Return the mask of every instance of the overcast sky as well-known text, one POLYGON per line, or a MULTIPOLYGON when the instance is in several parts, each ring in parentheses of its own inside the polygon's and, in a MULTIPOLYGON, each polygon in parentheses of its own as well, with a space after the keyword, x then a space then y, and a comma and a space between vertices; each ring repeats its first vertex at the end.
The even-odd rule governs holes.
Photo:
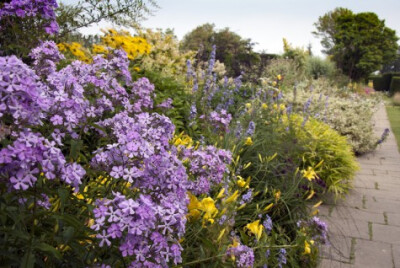
MULTIPOLYGON (((160 8, 154 12, 154 16, 149 17, 142 25, 149 28, 172 28, 179 39, 196 27, 205 23, 214 23, 217 29, 228 27, 244 38, 249 38, 256 43, 255 51, 265 50, 269 53, 283 53, 282 37, 287 39, 293 46, 306 47, 311 42, 314 54, 321 55, 319 39, 315 38, 311 33, 314 29, 313 23, 317 21, 318 17, 337 7, 345 7, 356 13, 363 12, 375 12, 379 18, 385 20, 386 26, 395 30, 398 36, 400 35, 400 0, 296 0, 155 0, 160 8)), ((98 26, 83 31, 93 33, 98 26)), ((64 4, 74 0, 63 0, 64 4)), ((104 23, 100 27, 105 27, 104 23)))

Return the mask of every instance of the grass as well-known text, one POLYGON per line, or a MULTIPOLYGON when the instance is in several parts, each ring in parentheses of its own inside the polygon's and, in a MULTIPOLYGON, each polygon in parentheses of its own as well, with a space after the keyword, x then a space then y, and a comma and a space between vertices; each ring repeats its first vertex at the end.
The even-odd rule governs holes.
POLYGON ((398 147, 399 153, 400 151, 400 106, 394 106, 392 102, 387 101, 386 104, 386 108, 388 116, 391 126, 392 131, 396 139, 398 147))

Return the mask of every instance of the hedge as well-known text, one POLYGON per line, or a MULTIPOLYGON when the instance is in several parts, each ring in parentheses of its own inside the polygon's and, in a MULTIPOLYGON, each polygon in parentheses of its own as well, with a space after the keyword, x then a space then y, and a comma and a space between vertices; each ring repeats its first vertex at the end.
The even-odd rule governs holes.
POLYGON ((390 91, 391 85, 392 77, 400 77, 400 73, 396 72, 391 72, 389 73, 385 73, 379 76, 370 76, 369 79, 372 80, 373 80, 374 88, 377 91, 390 91))
POLYGON ((393 95, 397 92, 400 92, 400 76, 394 76, 391 81, 390 88, 390 94, 393 95))

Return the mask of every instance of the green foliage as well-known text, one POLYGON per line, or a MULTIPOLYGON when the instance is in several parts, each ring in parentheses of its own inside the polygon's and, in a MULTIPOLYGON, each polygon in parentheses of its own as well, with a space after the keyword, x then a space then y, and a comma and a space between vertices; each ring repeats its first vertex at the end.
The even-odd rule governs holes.
POLYGON ((323 37, 322 43, 327 49, 327 53, 333 56, 332 59, 342 71, 352 79, 357 80, 367 77, 370 73, 381 68, 384 63, 389 62, 395 59, 398 46, 395 31, 385 26, 384 21, 379 19, 375 13, 369 12, 354 14, 351 11, 343 9, 338 9, 321 17, 316 25, 318 35, 323 37), (329 26, 325 25, 325 21, 329 26))
POLYGON ((163 113, 171 119, 174 124, 176 128, 176 132, 187 131, 188 122, 186 120, 190 106, 189 99, 190 101, 190 96, 186 89, 186 85, 172 76, 166 76, 161 73, 152 70, 144 71, 138 74, 134 74, 137 78, 142 77, 147 77, 152 84, 154 84, 156 97, 155 98, 155 106, 170 98, 173 100, 172 104, 173 108, 165 111, 156 109, 156 112, 163 113))
POLYGON ((374 150, 378 139, 375 135, 372 123, 372 116, 380 99, 372 96, 359 95, 355 93, 350 93, 347 87, 341 90, 324 79, 314 80, 313 84, 303 83, 299 84, 295 92, 289 92, 285 97, 288 102, 293 104, 294 111, 302 112, 308 114, 316 116, 328 124, 342 135, 345 136, 357 154, 365 153, 374 150), (305 109, 308 104, 309 108, 305 109))
POLYGON ((400 77, 398 76, 393 76, 391 80, 390 89, 390 94, 393 95, 398 92, 400 92, 400 77))
POLYGON ((398 102, 397 106, 386 105, 386 109, 390 123, 391 127, 391 129, 397 141, 398 150, 400 153, 400 94, 398 93, 397 92, 399 102, 398 102))
POLYGON ((308 166, 315 167, 318 163, 322 163, 321 167, 318 173, 319 178, 325 182, 327 187, 328 192, 334 193, 336 197, 343 197, 352 186, 352 181, 358 166, 351 147, 347 142, 346 138, 342 136, 328 125, 311 117, 304 125, 304 120, 303 116, 293 115, 289 117, 287 125, 294 134, 299 145, 304 147, 304 153, 296 157, 303 160, 304 168, 308 166))
POLYGON ((377 75, 379 76, 372 76, 368 79, 373 81, 373 86, 376 91, 387 91, 386 82, 382 75, 377 75))
POLYGON ((216 45, 217 51, 216 60, 224 63, 227 69, 227 75, 231 77, 236 77, 240 75, 243 70, 246 74, 251 74, 257 69, 256 67, 260 61, 259 55, 253 51, 253 44, 250 39, 245 39, 233 32, 228 28, 217 30, 215 29, 215 25, 207 23, 199 26, 184 36, 184 37, 181 43, 181 48, 185 51, 189 50, 198 51, 196 58, 197 58, 198 62, 206 62, 208 59, 213 45, 216 45))
POLYGON ((318 57, 308 57, 305 64, 306 72, 306 74, 314 79, 317 79, 321 77, 331 78, 335 76, 336 70, 335 64, 325 58, 325 60, 318 57))

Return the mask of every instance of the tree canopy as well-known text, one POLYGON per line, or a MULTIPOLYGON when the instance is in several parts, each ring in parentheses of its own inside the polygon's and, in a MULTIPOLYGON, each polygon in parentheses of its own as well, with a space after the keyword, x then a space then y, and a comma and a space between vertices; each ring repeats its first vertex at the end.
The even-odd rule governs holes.
POLYGON ((217 31, 214 24, 207 23, 199 26, 184 36, 181 46, 183 50, 191 50, 198 51, 197 55, 197 59, 201 61, 207 61, 211 52, 213 44, 217 47, 216 59, 225 64, 229 76, 239 76, 241 72, 250 73, 250 69, 253 68, 254 64, 259 62, 260 59, 257 53, 253 52, 253 44, 250 39, 245 39, 233 32, 228 27, 217 31))
POLYGON ((376 14, 371 12, 365 12, 356 14, 349 10, 344 8, 338 8, 320 17, 315 25, 317 30, 314 34, 322 38, 321 43, 325 49, 323 52, 331 56, 332 60, 336 63, 337 67, 342 70, 344 74, 355 80, 358 80, 367 76, 372 72, 381 68, 383 64, 391 61, 395 59, 398 46, 397 41, 398 40, 395 31, 385 26, 384 20, 380 20, 376 14))

